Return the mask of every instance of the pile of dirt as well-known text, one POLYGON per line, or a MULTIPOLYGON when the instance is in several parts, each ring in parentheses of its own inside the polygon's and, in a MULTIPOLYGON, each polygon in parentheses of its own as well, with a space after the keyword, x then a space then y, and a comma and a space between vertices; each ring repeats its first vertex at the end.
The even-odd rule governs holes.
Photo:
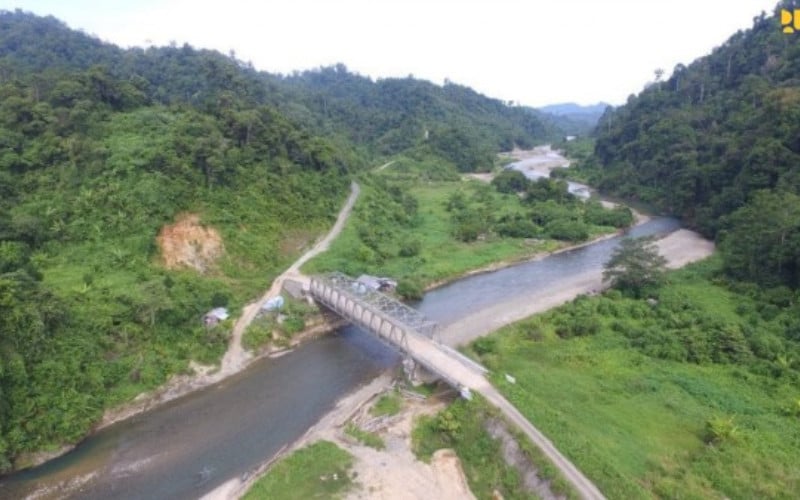
POLYGON ((346 500, 434 498, 438 500, 463 500, 476 499, 470 489, 459 458, 453 450, 445 449, 435 451, 429 463, 419 461, 412 450, 411 435, 415 420, 423 415, 433 415, 444 407, 444 403, 434 398, 421 401, 404 397, 402 411, 393 417, 373 418, 368 410, 379 397, 375 396, 370 403, 364 406, 350 419, 357 427, 375 432, 385 442, 385 449, 377 450, 357 443, 339 428, 330 438, 356 458, 353 468, 356 487, 345 496, 346 500), (371 422, 377 422, 378 426, 371 426, 371 422))
POLYGON ((208 227, 200 226, 198 214, 185 213, 178 216, 175 223, 164 226, 161 230, 157 238, 164 265, 168 268, 190 267, 202 273, 207 272, 213 264, 222 254, 224 250, 221 237, 215 229, 208 227))

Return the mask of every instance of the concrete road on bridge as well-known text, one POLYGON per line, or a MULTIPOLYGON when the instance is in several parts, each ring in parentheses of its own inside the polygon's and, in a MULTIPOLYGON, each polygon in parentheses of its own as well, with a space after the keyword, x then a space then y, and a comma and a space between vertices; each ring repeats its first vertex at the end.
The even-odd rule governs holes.
POLYGON ((516 426, 537 446, 560 471, 566 480, 570 482, 583 499, 596 500, 605 498, 598 488, 568 459, 560 453, 554 445, 520 413, 517 409, 496 390, 479 369, 466 363, 455 355, 439 346, 435 341, 418 334, 410 334, 406 336, 408 353, 417 361, 447 379, 450 383, 468 388, 472 391, 479 393, 504 414, 508 420, 516 426))
POLYGON ((408 316, 400 312, 410 309, 398 301, 375 291, 361 290, 358 282, 347 276, 336 273, 313 278, 309 290, 316 300, 344 318, 361 326, 386 342, 397 347, 418 364, 461 391, 463 396, 470 397, 470 393, 479 393, 503 413, 512 424, 517 426, 551 461, 561 472, 583 499, 594 500, 604 498, 598 488, 587 478, 508 401, 493 387, 485 375, 486 369, 457 351, 440 342, 436 335, 420 333, 426 330, 416 330, 429 322, 420 313, 413 311, 415 315, 408 316))

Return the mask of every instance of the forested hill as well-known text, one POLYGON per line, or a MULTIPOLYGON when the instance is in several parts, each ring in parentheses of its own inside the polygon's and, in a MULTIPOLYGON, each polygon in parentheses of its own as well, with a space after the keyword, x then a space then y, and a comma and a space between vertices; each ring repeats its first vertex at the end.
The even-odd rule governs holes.
POLYGON ((181 46, 122 49, 68 28, 65 24, 52 17, 43 18, 18 11, 0 14, 0 75, 36 74, 43 81, 51 71, 84 70, 101 66, 113 76, 134 85, 150 99, 161 104, 187 103, 205 109, 213 108, 220 97, 233 98, 247 105, 270 104, 293 121, 319 134, 341 137, 373 154, 388 155, 411 149, 419 153, 435 153, 451 161, 461 170, 484 168, 492 164, 493 153, 516 146, 527 147, 559 137, 562 133, 553 123, 534 110, 513 106, 480 94, 469 88, 448 82, 443 86, 410 77, 374 80, 349 72, 343 64, 285 76, 255 71, 250 64, 209 50, 198 50, 186 45, 181 46))
POLYGON ((606 113, 598 125, 595 155, 602 169, 598 181, 602 189, 655 204, 662 209, 677 214, 709 236, 718 236, 727 252, 726 264, 733 275, 762 283, 800 285, 800 106, 800 34, 783 34, 778 14, 781 8, 794 9, 794 2, 785 1, 778 5, 772 15, 763 14, 755 19, 750 30, 737 32, 711 53, 686 66, 678 65, 667 80, 658 79, 637 96, 630 97, 627 104, 606 113))
POLYGON ((226 347, 229 325, 205 329, 200 320, 209 308, 226 305, 234 312, 257 294, 333 221, 346 193, 352 176, 374 164, 380 154, 402 152, 423 159, 438 155, 462 170, 492 165, 496 150, 545 139, 547 129, 533 116, 453 84, 441 87, 411 79, 371 81, 334 67, 291 77, 263 74, 235 58, 187 46, 124 50, 68 28, 58 20, 20 12, 0 12, 0 473, 25 465, 26 454, 79 440, 110 405, 121 403, 187 369, 189 360, 215 364, 226 347), (188 265, 176 267, 169 263, 178 259, 188 265))
POLYGON ((488 98, 467 87, 448 82, 441 86, 412 78, 388 78, 375 81, 349 72, 344 65, 303 72, 284 78, 278 81, 296 92, 297 99, 316 115, 321 116, 330 128, 348 130, 350 140, 371 145, 379 154, 390 154, 411 148, 422 146, 451 158, 462 170, 485 167, 492 163, 491 156, 499 150, 509 150, 516 146, 527 148, 543 141, 557 138, 561 132, 535 110, 512 106, 500 100, 488 98))
POLYGON ((237 89, 209 94, 205 104, 161 104, 149 94, 146 81, 115 77, 112 66, 77 69, 65 64, 40 73, 5 56, 0 89, 0 473, 9 470, 25 453, 79 440, 107 408, 165 381, 169 375, 186 370, 190 359, 206 363, 216 362, 227 344, 226 328, 204 329, 199 318, 213 306, 239 307, 261 290, 312 236, 330 226, 346 193, 349 173, 365 166, 365 160, 345 147, 301 129, 268 105, 247 105, 248 96, 237 89), (190 239, 175 237, 179 258, 198 268, 171 269, 158 243, 158 234, 176 234, 186 229, 195 235, 190 239), (164 230, 177 219, 183 221, 178 230, 164 230), (217 258, 203 258, 204 247, 217 258))

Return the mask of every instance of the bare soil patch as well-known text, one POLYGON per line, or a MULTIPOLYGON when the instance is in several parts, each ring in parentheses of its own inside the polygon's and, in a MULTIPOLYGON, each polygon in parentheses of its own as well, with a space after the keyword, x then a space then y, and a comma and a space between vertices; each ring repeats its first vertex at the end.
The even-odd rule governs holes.
POLYGON ((224 252, 222 238, 216 229, 200 225, 198 214, 185 213, 178 215, 175 223, 162 227, 157 239, 164 265, 170 269, 185 267, 192 268, 202 273, 207 272, 224 252))
POLYGON ((333 440, 356 458, 353 470, 357 487, 346 498, 351 500, 364 499, 414 499, 425 498, 448 499, 475 499, 470 490, 459 459, 453 450, 438 450, 428 464, 418 460, 412 450, 411 434, 415 420, 422 415, 433 415, 444 407, 444 403, 434 398, 423 400, 404 398, 402 411, 391 417, 372 417, 368 410, 377 398, 373 398, 350 419, 354 424, 378 434, 386 444, 385 450, 378 450, 356 443, 337 428, 332 436, 333 440))

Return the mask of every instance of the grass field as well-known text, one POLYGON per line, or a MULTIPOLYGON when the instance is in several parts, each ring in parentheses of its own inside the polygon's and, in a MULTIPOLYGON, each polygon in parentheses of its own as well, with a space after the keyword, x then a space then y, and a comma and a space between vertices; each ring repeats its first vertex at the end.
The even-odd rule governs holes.
POLYGON ((747 297, 711 283, 702 263, 700 267, 680 272, 659 294, 659 303, 654 306, 615 294, 584 299, 503 329, 497 335, 474 343, 471 348, 493 372, 493 383, 583 471, 611 498, 798 498, 800 488, 800 423, 795 407, 800 396, 797 368, 786 367, 786 357, 797 351, 794 343, 779 338, 784 354, 765 355, 759 350, 765 336, 787 320, 780 315, 767 319, 747 312, 759 308, 747 297), (572 336, 568 326, 576 318, 597 326, 585 336, 572 336), (711 358, 694 362, 680 359, 682 345, 688 342, 687 357, 707 349, 711 358), (702 336, 716 324, 727 325, 727 335, 702 336), (733 345, 741 350, 736 361, 718 357, 733 345), (671 350, 653 348, 672 336, 679 338, 671 350), (700 325, 696 330, 683 323, 680 313, 684 311, 700 325), (731 423, 727 432, 712 434, 710 424, 731 423), (734 325, 743 325, 742 346, 731 333, 734 325), (516 385, 506 382, 505 372, 516 377, 516 385))
POLYGON ((319 441, 305 448, 298 450, 274 465, 269 472, 257 481, 243 497, 247 500, 288 500, 321 498, 319 499, 339 498, 352 484, 348 471, 352 464, 352 456, 348 453, 329 441, 319 441))
MULTIPOLYGON (((549 239, 534 239, 503 237, 490 230, 476 241, 466 242, 458 240, 453 233, 452 213, 447 210, 448 201, 457 193, 461 193, 469 206, 496 219, 504 215, 527 214, 530 209, 522 205, 518 196, 499 193, 491 186, 476 180, 463 180, 459 177, 422 181, 411 172, 392 172, 396 168, 393 164, 387 170, 371 173, 398 187, 405 193, 416 200, 416 211, 411 220, 399 224, 389 208, 390 201, 381 189, 368 183, 362 183, 362 194, 355 208, 354 215, 330 249, 304 266, 303 271, 309 273, 338 270, 353 275, 365 273, 389 276, 399 280, 410 280, 423 286, 460 276, 469 271, 500 262, 521 260, 539 253, 552 251, 571 243, 549 239), (375 232, 377 243, 370 248, 364 241, 364 232, 375 232), (401 249, 410 244, 415 247, 415 252, 408 252, 404 255, 401 249), (382 209, 391 212, 379 218, 382 209)), ((613 227, 589 225, 588 229, 590 237, 615 231, 613 227)))

